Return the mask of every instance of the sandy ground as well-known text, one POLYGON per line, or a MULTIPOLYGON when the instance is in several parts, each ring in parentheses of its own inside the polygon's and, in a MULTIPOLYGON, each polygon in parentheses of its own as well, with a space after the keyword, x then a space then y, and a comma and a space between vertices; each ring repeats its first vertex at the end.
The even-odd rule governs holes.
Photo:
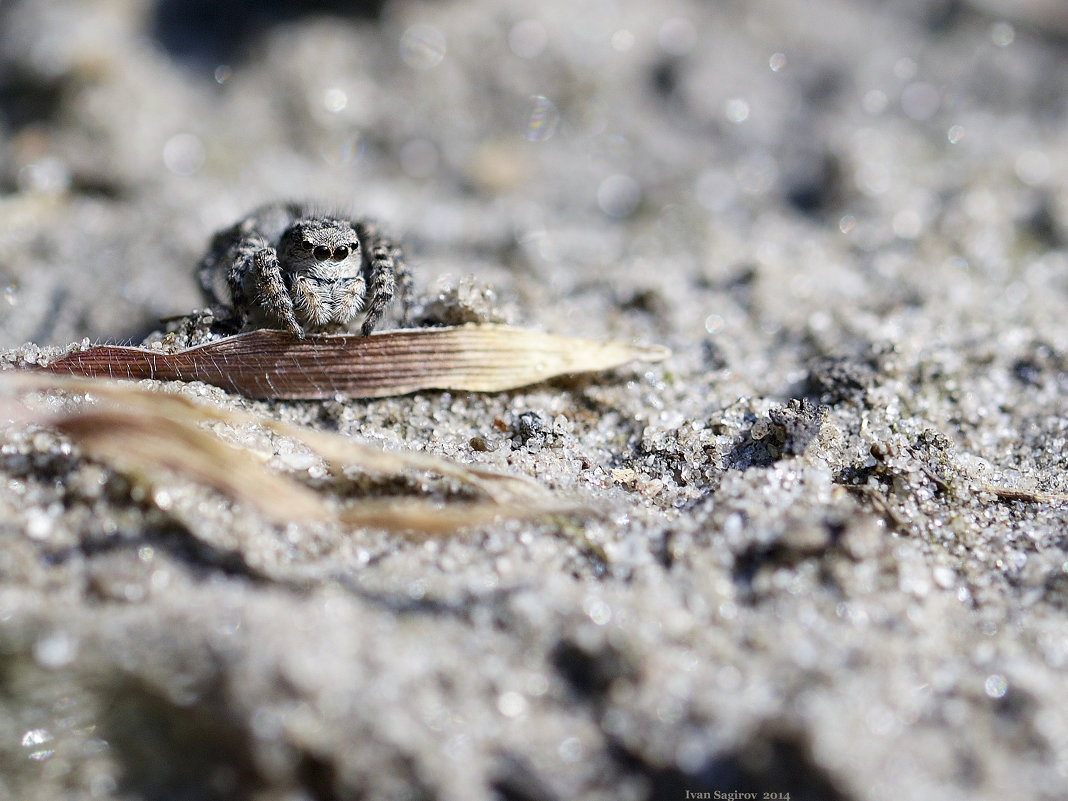
MULTIPOLYGON (((7 424, 0 454, 0 799, 606 799, 766 798, 862 800, 1068 798, 1068 414, 1068 16, 1059 2, 623 1, 330 3, 146 0, 11 0, 0 7, 0 338, 6 366, 85 341, 135 342, 201 304, 193 272, 211 234, 266 200, 306 197, 376 219, 405 242, 425 306, 488 289, 500 317, 551 333, 667 345, 667 362, 491 395, 433 392, 377 401, 255 402, 197 383, 167 387, 204 403, 337 432, 390 450, 425 452, 521 476, 597 509, 595 514, 513 521, 427 542, 294 519, 282 527, 178 474, 145 487, 45 429, 7 424)), ((277 467, 351 501, 382 486, 331 486, 293 446, 250 425, 229 432, 277 467)))

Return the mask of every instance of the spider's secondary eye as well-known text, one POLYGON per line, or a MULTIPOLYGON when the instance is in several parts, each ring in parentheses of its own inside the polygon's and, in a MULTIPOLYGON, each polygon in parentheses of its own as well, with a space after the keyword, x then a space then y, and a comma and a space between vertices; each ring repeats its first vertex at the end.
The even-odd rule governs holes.
POLYGON ((339 246, 334 250, 333 254, 333 258, 338 261, 343 260, 348 257, 349 253, 349 248, 346 246, 339 246))
POLYGON ((316 260, 323 261, 331 257, 331 250, 325 246, 321 245, 315 247, 313 253, 316 260))
POLYGON ((313 243, 307 240, 303 240, 302 243, 302 247, 307 250, 311 250, 313 247, 313 243))

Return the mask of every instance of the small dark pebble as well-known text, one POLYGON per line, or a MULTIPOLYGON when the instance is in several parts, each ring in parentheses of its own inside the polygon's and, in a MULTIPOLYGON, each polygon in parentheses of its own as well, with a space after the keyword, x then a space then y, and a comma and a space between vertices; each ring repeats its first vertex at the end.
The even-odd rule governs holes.
POLYGON ((876 372, 873 366, 860 359, 847 356, 830 356, 816 359, 809 364, 809 370, 805 386, 805 394, 823 403, 832 405, 844 402, 862 403, 866 392, 875 384, 876 372))
POLYGON ((476 435, 469 440, 469 444, 472 450, 479 452, 490 452, 496 450, 497 446, 496 442, 492 442, 482 435, 476 435))
POLYGON ((525 411, 518 415, 512 427, 512 440, 518 446, 539 446, 543 444, 551 424, 548 417, 539 411, 525 411))
POLYGON ((788 406, 773 409, 768 413, 771 426, 770 436, 774 438, 781 452, 786 455, 801 455, 809 444, 819 433, 823 422, 824 410, 807 399, 797 400, 790 400, 788 406))

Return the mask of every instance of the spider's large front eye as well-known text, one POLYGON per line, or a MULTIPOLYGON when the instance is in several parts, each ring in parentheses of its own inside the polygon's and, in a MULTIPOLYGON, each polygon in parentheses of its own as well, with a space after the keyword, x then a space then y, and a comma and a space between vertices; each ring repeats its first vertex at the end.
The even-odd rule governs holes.
POLYGON ((333 257, 335 261, 342 261, 348 257, 349 253, 349 248, 343 245, 336 248, 333 253, 333 257))
POLYGON ((324 261, 330 258, 331 254, 330 248, 326 246, 321 245, 315 247, 313 253, 314 257, 319 261, 324 261))

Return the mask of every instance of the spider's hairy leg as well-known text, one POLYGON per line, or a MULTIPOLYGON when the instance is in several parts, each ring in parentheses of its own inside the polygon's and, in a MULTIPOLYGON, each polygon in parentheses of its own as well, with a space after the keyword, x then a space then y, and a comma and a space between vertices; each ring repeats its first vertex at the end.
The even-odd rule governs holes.
POLYGON ((395 288, 395 272, 397 265, 395 254, 399 257, 400 251, 390 241, 379 234, 375 226, 364 222, 357 229, 361 236, 367 256, 368 287, 367 292, 369 299, 365 319, 360 331, 364 336, 369 335, 381 318, 386 308, 393 299, 395 288))
POLYGON ((399 286, 402 305, 402 315, 401 322, 402 326, 408 326, 414 301, 413 281, 410 269, 404 259, 402 250, 398 247, 394 247, 391 252, 394 264, 393 272, 399 286))
MULTIPOLYGON (((226 275, 227 283, 230 294, 228 310, 235 319, 240 323, 244 310, 248 308, 248 300, 245 289, 246 282, 253 271, 252 258, 254 251, 237 250, 230 254, 233 260, 226 275)), ((208 287, 207 282, 210 278, 205 271, 204 276, 206 292, 208 287)))
POLYGON ((260 302, 263 307, 275 316, 282 326, 299 338, 304 339, 304 332, 296 318, 293 301, 287 290, 281 272, 279 261, 275 249, 270 247, 264 247, 257 250, 252 257, 253 265, 260 289, 260 302))

